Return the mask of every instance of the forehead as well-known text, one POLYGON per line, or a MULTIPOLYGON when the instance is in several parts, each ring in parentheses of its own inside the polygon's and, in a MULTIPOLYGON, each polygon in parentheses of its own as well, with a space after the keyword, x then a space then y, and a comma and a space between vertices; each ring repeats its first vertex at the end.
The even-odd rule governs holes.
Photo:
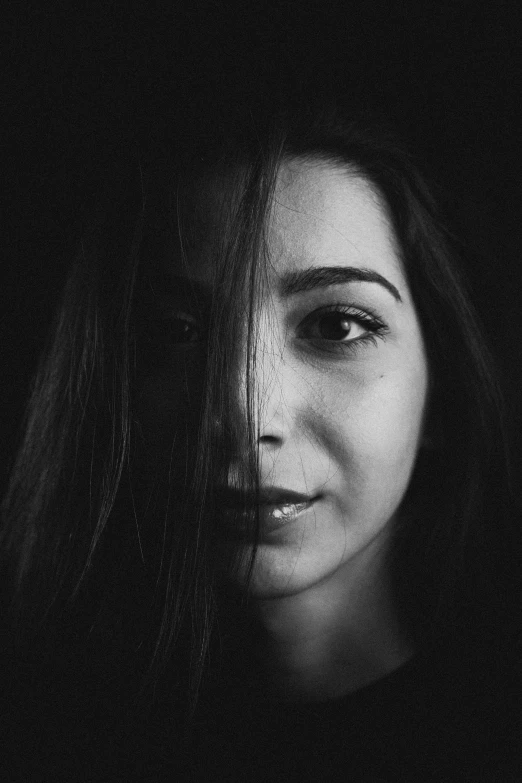
POLYGON ((269 232, 271 256, 276 269, 282 272, 319 263, 323 266, 347 266, 369 268, 386 276, 402 277, 400 254, 384 201, 373 185, 359 174, 339 165, 317 161, 290 160, 281 167, 277 180, 269 232))
MULTIPOLYGON (((384 201, 374 186, 362 176, 346 167, 319 160, 292 159, 283 162, 278 172, 267 227, 267 234, 271 273, 276 276, 315 265, 370 268, 385 276, 403 280, 400 254, 384 201)), ((215 254, 225 227, 234 211, 244 172, 240 170, 229 170, 213 176, 199 179, 179 192, 177 218, 178 223, 171 234, 168 250, 161 265, 167 273, 187 276, 205 283, 210 282, 215 254), (189 262, 187 267, 182 260, 182 255, 189 262)))
POLYGON ((232 216, 237 209, 240 194, 242 189, 244 174, 240 169, 234 168, 199 176, 193 180, 184 181, 175 190, 175 209, 170 216, 171 227, 165 255, 162 259, 161 265, 166 272, 189 277, 208 284, 212 278, 213 267, 227 228, 232 223, 232 216))

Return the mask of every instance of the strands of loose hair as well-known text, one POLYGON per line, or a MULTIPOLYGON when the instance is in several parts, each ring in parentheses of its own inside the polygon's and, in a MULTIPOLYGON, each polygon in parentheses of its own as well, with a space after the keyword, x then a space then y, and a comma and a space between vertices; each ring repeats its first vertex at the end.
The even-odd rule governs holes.
MULTIPOLYGON (((257 418, 258 407, 256 306, 270 261, 265 238, 278 168, 285 158, 322 159, 366 178, 381 196, 391 219, 425 339, 433 380, 428 423, 440 441, 434 449, 420 455, 403 506, 392 552, 397 600, 405 622, 420 645, 434 644, 466 625, 463 615, 491 589, 499 591, 490 614, 502 603, 502 583, 484 572, 493 547, 500 563, 510 536, 507 450, 502 397, 490 353, 460 274, 452 240, 415 165, 387 131, 310 107, 302 113, 291 110, 266 117, 250 114, 238 124, 220 117, 202 150, 184 140, 179 149, 162 149, 146 173, 139 164, 133 188, 123 183, 119 197, 108 201, 85 237, 69 274, 51 334, 37 370, 9 487, 2 506, 1 556, 4 567, 4 611, 17 648, 27 652, 39 638, 53 658, 55 638, 94 648, 108 673, 97 691, 116 678, 115 669, 132 670, 132 683, 141 682, 139 699, 157 685, 170 667, 193 715, 209 658, 218 615, 220 570, 239 567, 234 546, 222 548, 217 490, 233 458, 241 460, 241 489, 258 493, 257 418), (184 252, 187 236, 178 204, 183 197, 183 184, 221 177, 223 197, 218 236, 212 255, 215 295, 211 306, 202 398, 190 422, 180 421, 154 456, 154 483, 140 491, 144 444, 137 406, 140 373, 158 346, 145 342, 139 312, 159 230, 165 222, 184 252), (175 475, 173 455, 178 450, 186 456, 182 475, 175 475), (246 423, 238 427, 237 405, 245 406, 246 423)), ((250 579, 256 554, 254 544, 246 570, 250 579)), ((257 540, 259 518, 252 518, 253 540, 257 540)))

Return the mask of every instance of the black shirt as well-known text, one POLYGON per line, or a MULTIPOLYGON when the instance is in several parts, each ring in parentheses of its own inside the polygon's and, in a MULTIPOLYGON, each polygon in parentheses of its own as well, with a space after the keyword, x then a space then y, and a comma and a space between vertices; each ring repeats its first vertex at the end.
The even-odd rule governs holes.
POLYGON ((254 691, 246 692, 240 688, 208 696, 195 736, 191 755, 194 780, 349 781, 465 781, 522 780, 522 752, 521 692, 516 690, 516 680, 504 681, 503 694, 498 684, 478 682, 472 677, 467 681, 455 673, 455 680, 419 655, 388 676, 356 692, 339 699, 323 703, 293 704, 270 701, 254 691))
POLYGON ((111 698, 92 701, 76 695, 74 681, 58 690, 33 686, 20 669, 5 677, 0 715, 2 738, 1 780, 27 782, 128 781, 264 781, 272 783, 288 781, 344 781, 381 783, 395 781, 468 781, 497 782, 522 781, 522 693, 516 676, 482 679, 475 673, 463 677, 463 666, 450 670, 419 654, 387 677, 342 698, 322 703, 296 704, 269 699, 260 688, 231 679, 204 690, 190 732, 184 735, 180 707, 170 693, 163 694, 157 706, 147 714, 117 705, 111 698))

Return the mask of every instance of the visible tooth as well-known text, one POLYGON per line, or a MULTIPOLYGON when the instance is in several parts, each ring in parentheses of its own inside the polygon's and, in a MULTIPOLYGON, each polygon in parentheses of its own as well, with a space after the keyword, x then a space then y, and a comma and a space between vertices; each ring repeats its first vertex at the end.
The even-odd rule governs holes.
POLYGON ((273 509, 273 516, 276 518, 281 518, 295 514, 297 509, 295 504, 286 504, 286 505, 273 509))

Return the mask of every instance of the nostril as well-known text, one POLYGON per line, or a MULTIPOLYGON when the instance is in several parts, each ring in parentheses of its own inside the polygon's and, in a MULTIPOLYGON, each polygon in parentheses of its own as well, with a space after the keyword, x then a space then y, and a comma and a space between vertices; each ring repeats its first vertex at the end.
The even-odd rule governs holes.
POLYGON ((278 445, 282 443, 282 438, 274 435, 264 435, 259 437, 258 442, 261 444, 274 445, 278 445))

